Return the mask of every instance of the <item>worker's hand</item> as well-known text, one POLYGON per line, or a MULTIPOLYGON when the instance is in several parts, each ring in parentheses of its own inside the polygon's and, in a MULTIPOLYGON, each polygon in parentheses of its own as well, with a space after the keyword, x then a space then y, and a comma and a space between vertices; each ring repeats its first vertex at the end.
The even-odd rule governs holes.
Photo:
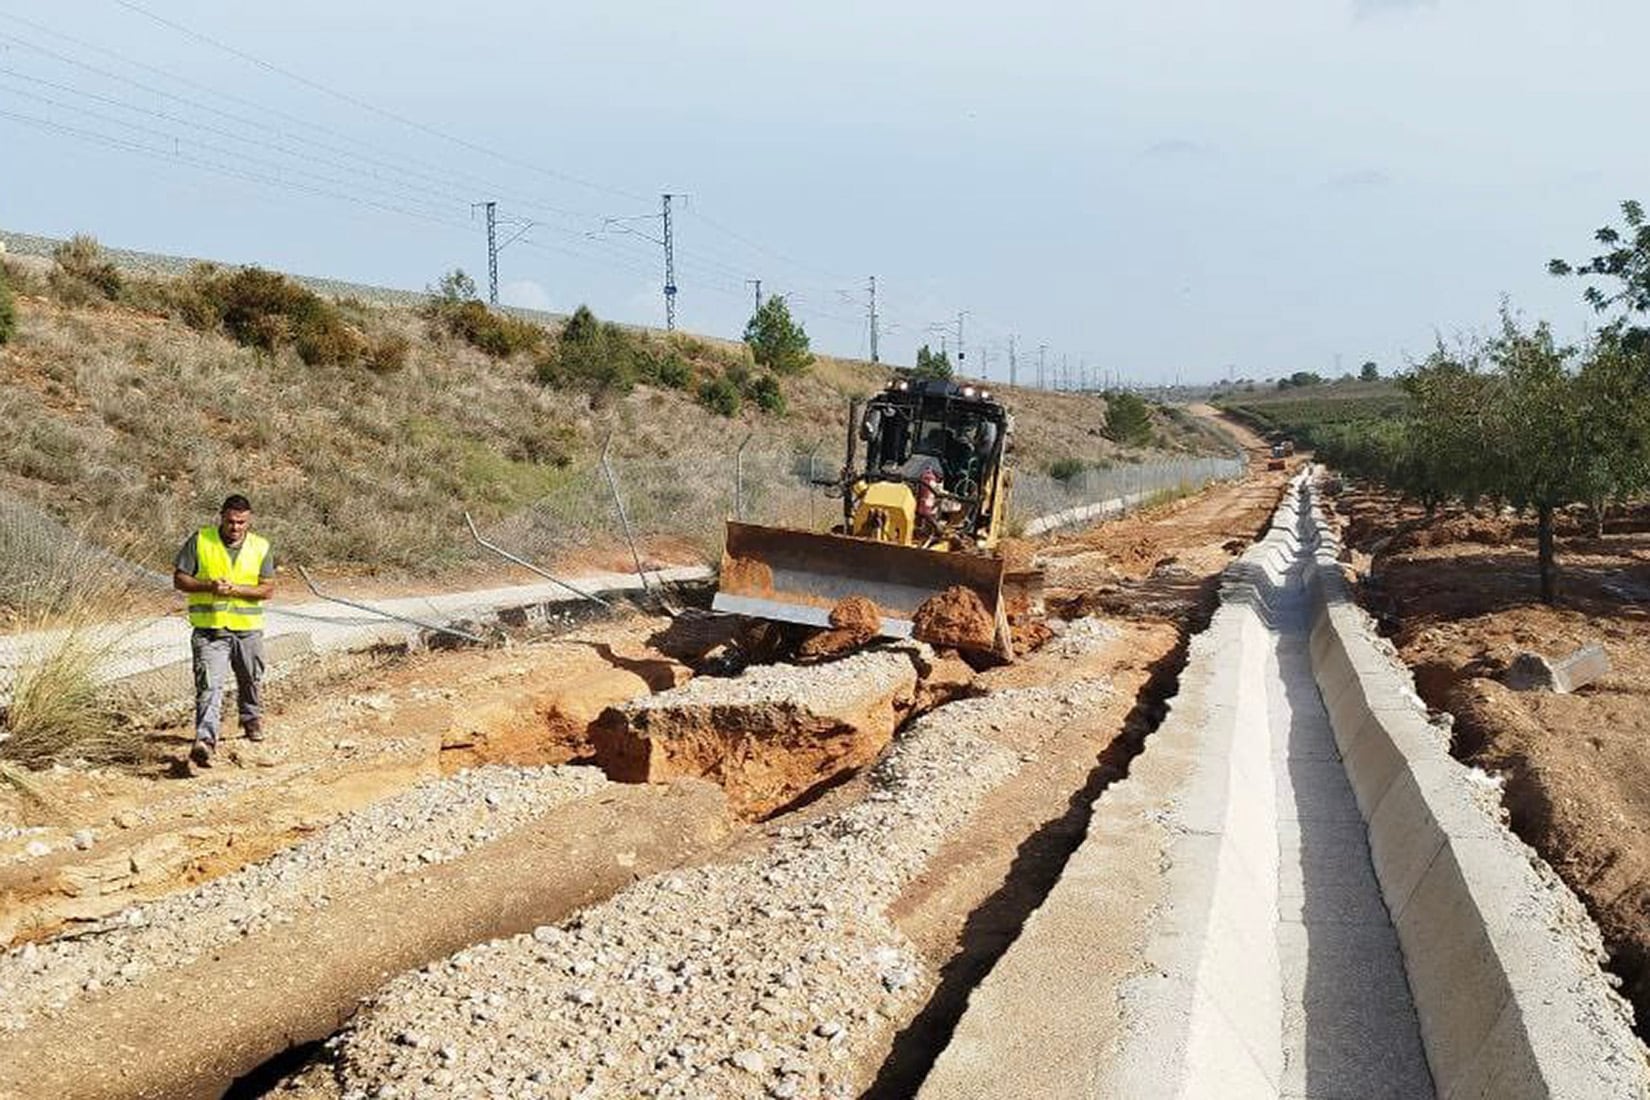
POLYGON ((235 586, 230 582, 225 580, 218 580, 213 582, 213 590, 214 594, 222 596, 233 596, 233 591, 235 586))

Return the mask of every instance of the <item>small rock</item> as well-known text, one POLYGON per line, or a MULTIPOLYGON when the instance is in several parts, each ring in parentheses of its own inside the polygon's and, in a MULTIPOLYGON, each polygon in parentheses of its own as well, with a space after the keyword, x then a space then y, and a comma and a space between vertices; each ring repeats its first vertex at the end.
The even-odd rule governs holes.
POLYGON ((734 1066, 743 1071, 754 1076, 762 1076, 766 1070, 766 1062, 760 1054, 751 1050, 743 1050, 734 1054, 730 1060, 734 1066))
POLYGON ((842 1030, 842 1025, 838 1022, 834 1020, 827 1020, 818 1024, 815 1029, 815 1033, 821 1037, 829 1039, 839 1034, 842 1030))
POLYGON ((82 829, 75 832, 72 836, 72 842, 77 849, 83 851, 88 850, 93 846, 94 840, 94 833, 89 829, 82 829))
POLYGON ((137 814, 131 810, 122 810, 113 815, 112 821, 119 829, 130 829, 135 827, 140 822, 137 814))
POLYGON ((50 845, 43 841, 39 840, 33 840, 28 843, 25 848, 25 855, 36 858, 44 856, 50 853, 51 849, 50 845))

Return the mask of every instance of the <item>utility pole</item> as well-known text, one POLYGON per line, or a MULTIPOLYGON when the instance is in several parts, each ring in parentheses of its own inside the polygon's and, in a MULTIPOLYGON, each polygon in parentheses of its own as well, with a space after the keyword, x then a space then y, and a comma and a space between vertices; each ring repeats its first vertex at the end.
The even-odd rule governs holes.
POLYGON ((959 311, 956 318, 957 334, 957 342, 958 350, 957 361, 959 369, 965 356, 963 325, 964 318, 967 314, 967 311, 959 311))
POLYGON ((759 313, 762 305, 762 280, 759 278, 745 280, 746 284, 754 286, 754 311, 759 313))
POLYGON ((472 204, 472 213, 477 206, 484 207, 488 250, 489 294, 489 303, 493 306, 498 306, 498 247, 496 241, 496 201, 489 200, 482 203, 472 204))
POLYGON ((665 278, 663 290, 665 296, 667 331, 673 331, 675 327, 675 296, 677 292, 674 275, 673 227, 671 202, 673 197, 673 193, 662 193, 663 243, 665 267, 665 278))
POLYGON ((1069 364, 1069 355, 1063 354, 1060 374, 1061 376, 1061 389, 1069 391, 1071 387, 1069 364))
POLYGON ((1046 388, 1045 381, 1046 352, 1047 348, 1047 344, 1039 344, 1038 349, 1037 383, 1037 388, 1041 390, 1046 388))
POLYGON ((879 330, 876 300, 876 278, 873 274, 869 279, 869 335, 870 359, 873 364, 879 363, 878 344, 879 330))
POLYGON ((981 371, 980 376, 982 380, 989 380, 990 363, 990 349, 989 345, 983 345, 980 352, 981 366, 981 371))
POLYGON ((1009 374, 1009 383, 1011 387, 1017 385, 1017 379, 1016 338, 1014 334, 1010 334, 1008 342, 1009 374))

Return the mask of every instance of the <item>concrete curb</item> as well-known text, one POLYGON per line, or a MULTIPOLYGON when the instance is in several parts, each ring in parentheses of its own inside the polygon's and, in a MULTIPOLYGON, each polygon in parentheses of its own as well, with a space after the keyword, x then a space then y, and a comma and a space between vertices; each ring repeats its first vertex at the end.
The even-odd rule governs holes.
POLYGON ((1576 899, 1541 860, 1494 817, 1494 794, 1448 754, 1447 735, 1429 723, 1406 668, 1376 640, 1373 623, 1354 601, 1338 561, 1341 544, 1309 490, 1318 541, 1307 583, 1313 611, 1310 650, 1312 666, 1361 813, 1380 890, 1397 932, 1429 1066, 1440 1098, 1650 1098, 1650 1075, 1644 1047, 1630 1029, 1631 1009, 1613 992, 1598 965, 1603 953, 1597 931, 1576 899))
POLYGON ((1268 609, 1263 587, 1280 585, 1297 546, 1298 503, 1293 491, 1281 505, 1270 530, 1222 575, 1221 603, 1207 629, 1190 641, 1188 661, 1167 716, 1129 772, 1097 801, 1087 834, 1044 903, 1028 919, 1019 938, 970 997, 969 1006, 918 1095, 923 1100, 1073 1096, 1138 1097, 1277 1097, 1282 1089, 1284 1011, 1276 928, 1279 898, 1276 792, 1272 777, 1264 679, 1268 609))

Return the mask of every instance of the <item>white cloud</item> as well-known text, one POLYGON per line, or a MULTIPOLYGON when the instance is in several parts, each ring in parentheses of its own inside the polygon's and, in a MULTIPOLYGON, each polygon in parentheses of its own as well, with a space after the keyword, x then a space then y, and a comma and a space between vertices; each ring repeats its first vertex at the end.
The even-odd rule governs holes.
POLYGON ((546 289, 534 280, 517 280, 504 283, 500 289, 500 299, 503 304, 524 308, 547 311, 551 310, 551 299, 546 289))

